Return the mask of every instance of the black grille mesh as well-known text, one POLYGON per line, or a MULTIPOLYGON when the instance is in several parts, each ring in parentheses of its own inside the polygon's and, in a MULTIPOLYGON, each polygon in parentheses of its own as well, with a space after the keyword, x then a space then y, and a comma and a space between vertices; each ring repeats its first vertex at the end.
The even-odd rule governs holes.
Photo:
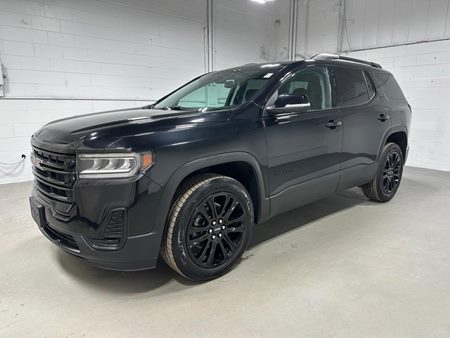
POLYGON ((50 198, 60 201, 69 203, 73 202, 73 185, 76 179, 75 162, 75 155, 60 154, 33 147, 33 173, 37 183, 36 185, 40 192, 46 195, 50 198))

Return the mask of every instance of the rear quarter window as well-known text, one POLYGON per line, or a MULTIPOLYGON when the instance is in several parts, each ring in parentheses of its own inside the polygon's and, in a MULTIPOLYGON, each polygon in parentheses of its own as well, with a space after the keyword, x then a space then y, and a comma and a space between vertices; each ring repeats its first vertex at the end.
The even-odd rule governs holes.
POLYGON ((377 88, 381 88, 382 91, 386 97, 390 100, 406 100, 406 99, 400 87, 395 79, 392 74, 381 72, 374 72, 374 78, 377 88))
POLYGON ((370 99, 372 99, 376 94, 375 87, 372 80, 370 75, 365 71, 364 74, 365 77, 368 90, 370 99))

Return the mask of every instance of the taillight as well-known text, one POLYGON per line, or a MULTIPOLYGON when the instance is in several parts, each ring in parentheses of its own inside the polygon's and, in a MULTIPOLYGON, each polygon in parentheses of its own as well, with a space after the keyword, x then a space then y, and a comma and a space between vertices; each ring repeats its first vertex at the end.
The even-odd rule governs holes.
POLYGON ((412 113, 412 109, 410 104, 408 102, 408 107, 410 111, 410 113, 412 113))

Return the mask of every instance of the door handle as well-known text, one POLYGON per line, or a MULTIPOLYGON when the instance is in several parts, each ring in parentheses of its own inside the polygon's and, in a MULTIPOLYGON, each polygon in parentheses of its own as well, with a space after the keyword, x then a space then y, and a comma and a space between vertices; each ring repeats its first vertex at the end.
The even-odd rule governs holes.
POLYGON ((388 120, 389 120, 390 116, 385 114, 380 114, 377 119, 382 122, 384 122, 388 120))
POLYGON ((335 129, 337 127, 342 125, 342 122, 340 121, 331 120, 325 124, 325 126, 331 129, 335 129))

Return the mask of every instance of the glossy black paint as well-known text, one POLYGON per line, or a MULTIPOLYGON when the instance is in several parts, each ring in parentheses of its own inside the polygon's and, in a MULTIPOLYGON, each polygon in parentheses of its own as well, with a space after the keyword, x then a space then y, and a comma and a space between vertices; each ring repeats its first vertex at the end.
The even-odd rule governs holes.
MULTIPOLYGON (((304 67, 325 66, 329 68, 333 85, 333 67, 345 67, 362 69, 370 74, 374 71, 385 72, 368 65, 338 60, 309 60, 283 64, 267 85, 248 103, 230 110, 198 111, 169 111, 144 108, 112 111, 63 119, 48 124, 34 134, 31 141, 33 146, 59 154, 100 153, 128 151, 140 152, 153 151, 157 163, 148 170, 130 179, 76 180, 73 187, 74 199, 72 203, 62 203, 49 198, 35 187, 31 196, 32 209, 44 234, 63 249, 100 267, 123 270, 135 270, 151 268, 156 265, 168 212, 177 189, 185 178, 194 173, 204 171, 215 171, 239 178, 240 168, 247 167, 252 176, 243 181, 252 196, 257 224, 285 211, 295 208, 341 189, 369 182, 374 177, 380 152, 387 139, 394 133, 404 133, 408 136, 411 113, 405 100, 392 102, 377 90, 376 96, 364 104, 352 107, 334 107, 326 110, 278 115, 266 113, 267 102, 276 88, 294 71, 304 67), (95 250, 90 244, 89 238, 100 235, 111 211, 122 207, 126 212, 124 223, 126 237, 120 250, 110 251, 95 250), (72 236, 77 244, 76 251, 51 236, 52 229, 62 234, 72 236), (390 116, 386 121, 379 118, 382 114, 390 116)), ((339 88, 332 86, 334 99, 339 88)))

